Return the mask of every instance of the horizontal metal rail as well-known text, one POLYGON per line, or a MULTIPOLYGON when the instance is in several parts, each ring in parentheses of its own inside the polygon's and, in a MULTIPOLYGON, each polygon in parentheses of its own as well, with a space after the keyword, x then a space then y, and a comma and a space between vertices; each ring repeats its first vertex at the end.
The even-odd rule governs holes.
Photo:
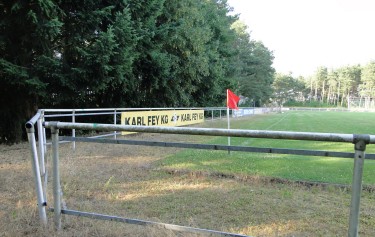
POLYGON ((288 109, 292 111, 329 111, 344 112, 348 112, 352 110, 348 109, 334 108, 317 108, 301 107, 289 107, 288 109))
MULTIPOLYGON (((88 139, 92 138, 94 139, 96 138, 107 137, 122 134, 119 132, 115 132, 117 133, 113 133, 100 135, 87 137, 88 139)), ((60 144, 74 142, 74 141, 78 141, 79 140, 74 140, 75 137, 65 137, 68 139, 60 139, 59 142, 60 144)), ((44 144, 48 145, 52 145, 52 142, 47 142, 44 144)), ((63 135, 62 137, 64 137, 63 135)))
MULTIPOLYGON (((86 116, 107 115, 120 114, 123 112, 138 111, 157 110, 155 109, 164 110, 198 110, 202 109, 207 111, 222 110, 226 110, 226 108, 174 108, 169 109, 163 108, 156 108, 152 109, 146 108, 147 109, 142 109, 136 108, 138 109, 113 109, 113 112, 95 112, 98 111, 110 111, 107 109, 102 110, 97 109, 93 110, 89 109, 81 110, 67 110, 63 109, 59 110, 60 109, 54 110, 43 110, 46 112, 71 112, 75 111, 74 116, 86 116)), ((62 114, 52 114, 44 115, 45 118, 58 117, 69 117, 73 115, 73 113, 66 113, 62 114)))
MULTIPOLYGON (((185 143, 169 142, 147 141, 135 140, 131 140, 119 139, 115 140, 111 139, 90 138, 80 137, 70 137, 66 136, 64 137, 60 137, 60 141, 67 141, 86 142, 93 143, 116 144, 137 145, 150 146, 167 147, 184 148, 188 148, 197 149, 234 151, 247 152, 264 153, 285 154, 300 155, 317 156, 328 157, 349 158, 354 159, 354 153, 346 152, 323 151, 319 150, 310 150, 275 148, 269 148, 241 146, 231 146, 223 145, 203 144, 185 143)), ((375 154, 366 154, 366 159, 371 159, 375 160, 375 154)))
MULTIPOLYGON (((93 113, 81 113, 77 112, 73 115, 76 116, 89 116, 106 115, 112 115, 116 113, 117 114, 121 114, 121 112, 103 112, 97 113, 99 112, 93 113)), ((70 114, 54 114, 44 115, 45 118, 58 117, 70 117, 74 114, 68 113, 70 114)))
POLYGON ((180 108, 108 108, 94 109, 96 108, 88 109, 43 109, 43 111, 52 113, 55 112, 74 112, 72 111, 79 112, 100 111, 134 111, 161 110, 187 110, 206 109, 225 109, 226 111, 226 107, 188 107, 184 108, 178 107, 180 108))
MULTIPOLYGON (((70 210, 62 209, 61 214, 76 216, 102 220, 112 221, 125 223, 130 224, 134 224, 146 226, 152 226, 166 229, 176 231, 181 231, 186 232, 203 234, 210 235, 222 236, 231 237, 250 237, 250 236, 219 231, 204 229, 190 227, 164 223, 134 219, 127 218, 115 216, 106 215, 95 213, 83 212, 74 210, 70 210)), ((53 212, 55 210, 51 208, 52 209, 48 209, 53 212)))
MULTIPOLYGON (((58 143, 62 144, 66 143, 70 143, 72 141, 65 140, 67 141, 61 141, 58 143)), ((52 144, 52 142, 46 142, 45 145, 51 146, 52 144)))
POLYGON ((203 128, 181 127, 168 127, 146 126, 120 125, 107 124, 85 123, 52 122, 44 122, 44 126, 47 128, 70 129, 95 130, 106 131, 120 131, 139 132, 156 133, 179 134, 197 135, 218 136, 243 137, 276 139, 299 140, 318 141, 341 142, 347 142, 354 143, 359 140, 363 140, 367 144, 375 144, 375 136, 373 135, 362 134, 358 135, 354 134, 321 133, 301 132, 278 131, 256 130, 225 129, 203 128))
POLYGON ((115 133, 105 134, 93 136, 88 137, 90 138, 97 138, 106 137, 113 136, 118 134, 122 134, 119 132, 113 132, 115 133))

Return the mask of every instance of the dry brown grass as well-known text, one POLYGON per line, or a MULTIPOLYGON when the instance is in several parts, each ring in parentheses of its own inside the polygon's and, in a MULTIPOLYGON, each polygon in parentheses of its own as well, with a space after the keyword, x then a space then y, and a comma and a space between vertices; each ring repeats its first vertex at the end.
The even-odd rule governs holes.
MULTIPOLYGON (((61 181, 67 208, 72 209, 189 226, 219 230, 257 236, 346 236, 350 201, 350 194, 345 190, 334 188, 305 187, 300 185, 267 182, 255 179, 240 180, 185 173, 181 174, 168 173, 158 166, 159 160, 176 151, 176 149, 135 146, 78 143, 76 152, 72 152, 70 144, 61 145, 60 153, 61 167, 61 181)), ((175 236, 196 236, 147 227, 142 227, 126 224, 94 220, 69 216, 64 216, 61 231, 57 232, 53 231, 52 214, 48 213, 50 226, 46 229, 39 228, 39 224, 28 145, 25 143, 12 146, 0 146, 0 236, 175 236)), ((362 198, 360 236, 375 236, 375 198, 373 193, 364 192, 362 198)), ((138 134, 131 137, 135 139, 160 140, 160 135, 148 135, 138 134)), ((163 135, 162 141, 171 141, 192 139, 188 137, 163 135)), ((48 203, 52 206, 51 184, 48 186, 48 203)))

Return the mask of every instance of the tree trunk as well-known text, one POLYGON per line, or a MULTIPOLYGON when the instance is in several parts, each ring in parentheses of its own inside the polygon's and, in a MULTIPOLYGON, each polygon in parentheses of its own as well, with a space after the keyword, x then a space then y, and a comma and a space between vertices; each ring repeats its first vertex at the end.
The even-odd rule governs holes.
POLYGON ((325 91, 325 81, 323 81, 322 87, 321 102, 322 103, 324 103, 325 91))
POLYGON ((331 85, 328 90, 327 96, 327 100, 326 100, 329 105, 331 101, 331 85))
POLYGON ((313 95, 313 81, 311 77, 310 82, 310 99, 309 97, 310 101, 310 103, 313 95))
POLYGON ((0 143, 11 144, 20 142, 26 138, 25 122, 35 114, 37 110, 36 101, 36 97, 27 94, 30 92, 26 89, 20 88, 15 88, 7 87, 8 92, 0 91, 0 102, 1 110, 0 123, 2 124, 0 127, 0 143))

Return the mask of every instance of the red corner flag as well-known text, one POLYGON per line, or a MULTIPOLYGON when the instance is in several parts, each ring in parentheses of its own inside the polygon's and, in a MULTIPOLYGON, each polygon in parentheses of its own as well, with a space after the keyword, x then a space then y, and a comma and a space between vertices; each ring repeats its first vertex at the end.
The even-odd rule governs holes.
POLYGON ((227 107, 231 109, 238 109, 237 104, 240 100, 240 97, 239 97, 232 92, 231 90, 227 89, 227 107))

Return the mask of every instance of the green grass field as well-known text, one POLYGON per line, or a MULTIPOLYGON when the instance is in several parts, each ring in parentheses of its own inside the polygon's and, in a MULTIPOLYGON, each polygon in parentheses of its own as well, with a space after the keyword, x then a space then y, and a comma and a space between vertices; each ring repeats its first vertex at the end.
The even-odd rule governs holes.
MULTIPOLYGON (((235 174, 268 177, 274 177, 292 180, 324 182, 342 184, 350 184, 352 179, 353 159, 341 158, 317 157, 253 153, 233 152, 229 155, 226 151, 214 151, 186 149, 163 160, 162 166, 166 168, 199 171, 218 172, 226 174, 235 174)), ((274 130, 283 131, 316 132, 359 134, 375 134, 375 113, 331 112, 307 112, 290 112, 261 115, 235 119, 231 119, 231 128, 238 129, 274 130)), ((244 146, 307 149, 337 151, 354 152, 354 144, 341 143, 277 140, 273 139, 231 138, 231 145, 244 146)), ((365 160, 363 183, 367 185, 375 185, 375 160, 365 160)), ((227 144, 227 137, 204 137, 198 140, 211 144, 227 144)), ((226 120, 219 121, 207 121, 204 126, 226 128, 226 120)), ((368 145, 366 153, 375 153, 375 145, 368 145)))

